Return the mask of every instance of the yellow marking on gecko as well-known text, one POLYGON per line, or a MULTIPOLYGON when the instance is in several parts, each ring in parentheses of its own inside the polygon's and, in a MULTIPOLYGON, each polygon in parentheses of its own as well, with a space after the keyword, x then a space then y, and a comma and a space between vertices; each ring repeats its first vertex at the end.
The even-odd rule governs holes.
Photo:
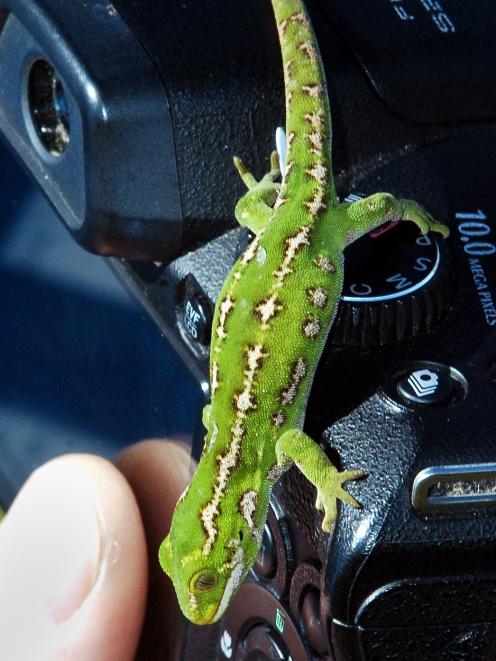
POLYGON ((227 335, 226 328, 226 324, 228 317, 233 310, 235 306, 235 301, 229 294, 221 301, 220 306, 219 323, 216 330, 216 334, 219 339, 222 340, 226 339, 227 335))
POLYGON ((289 385, 281 392, 280 399, 281 403, 285 406, 292 404, 296 398, 298 386, 306 375, 307 371, 306 363, 302 357, 299 357, 293 365, 289 377, 289 385))
POLYGON ((269 297, 259 302, 254 309, 255 316, 260 320, 262 329, 267 330, 269 326, 269 322, 283 310, 283 305, 279 298, 274 293, 269 297))

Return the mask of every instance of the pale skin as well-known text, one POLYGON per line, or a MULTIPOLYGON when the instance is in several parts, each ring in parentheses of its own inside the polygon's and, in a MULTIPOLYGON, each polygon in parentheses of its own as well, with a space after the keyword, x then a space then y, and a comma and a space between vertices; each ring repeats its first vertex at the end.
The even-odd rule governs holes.
POLYGON ((163 575, 156 561, 156 548, 168 527, 177 498, 191 478, 191 461, 188 447, 161 439, 139 443, 128 448, 113 463, 95 455, 75 454, 58 457, 36 470, 23 486, 0 525, 0 620, 2 624, 0 640, 0 659, 34 659, 44 661, 92 659, 105 661, 159 658, 168 659, 182 634, 176 597, 171 585, 164 585, 163 575))
POLYGON ((280 41, 285 78, 287 155, 284 173, 280 173, 277 155, 272 153, 269 173, 258 182, 239 157, 233 160, 247 190, 234 210, 238 222, 256 234, 252 243, 230 271, 218 299, 213 322, 210 362, 211 402, 205 409, 203 419, 207 431, 203 454, 190 487, 177 504, 170 532, 159 549, 160 562, 173 581, 183 615, 197 624, 213 623, 222 617, 258 554, 272 487, 284 470, 295 463, 316 489, 316 508, 323 511, 322 531, 329 532, 336 518, 338 499, 356 508, 358 503, 342 486, 365 474, 357 468, 339 472, 319 446, 303 430, 306 405, 312 383, 340 297, 343 279, 343 252, 346 246, 386 221, 413 221, 423 233, 435 231, 447 236, 448 230, 417 203, 382 192, 352 203, 339 202, 332 175, 330 110, 323 70, 315 37, 301 0, 272 0, 280 41))

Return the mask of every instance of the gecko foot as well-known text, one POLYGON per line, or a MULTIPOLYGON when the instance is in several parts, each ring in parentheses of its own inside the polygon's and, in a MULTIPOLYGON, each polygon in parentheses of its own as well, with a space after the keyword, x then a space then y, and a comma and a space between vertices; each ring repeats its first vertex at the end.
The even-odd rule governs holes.
POLYGON ((265 229, 271 220, 274 205, 279 194, 281 184, 276 181, 280 176, 278 153, 274 151, 271 155, 270 162, 271 170, 258 182, 240 158, 234 157, 234 164, 248 190, 239 200, 235 209, 235 215, 240 225, 245 226, 257 235, 265 229))
POLYGON ((447 226, 435 220, 431 214, 423 208, 420 204, 413 200, 408 200, 404 199, 399 201, 400 205, 403 207, 401 213, 401 220, 414 222, 423 234, 427 234, 429 232, 438 232, 446 239, 449 235, 449 230, 447 226))
POLYGON ((366 475, 363 471, 357 470, 339 472, 334 466, 329 465, 323 477, 321 485, 317 487, 316 509, 320 510, 324 510, 324 517, 322 523, 322 528, 324 532, 330 532, 332 525, 336 519, 337 515, 337 501, 338 499, 355 508, 361 508, 360 503, 344 489, 342 485, 347 481, 359 479, 366 475))
POLYGON ((289 429, 283 433, 277 441, 275 447, 278 464, 287 468, 293 461, 298 468, 317 489, 316 508, 325 512, 322 526, 323 532, 330 532, 332 524, 335 520, 337 515, 337 499, 341 500, 351 506, 356 508, 361 506, 342 486, 345 482, 363 477, 367 474, 360 470, 340 471, 334 466, 325 453, 306 433, 298 429, 289 429))

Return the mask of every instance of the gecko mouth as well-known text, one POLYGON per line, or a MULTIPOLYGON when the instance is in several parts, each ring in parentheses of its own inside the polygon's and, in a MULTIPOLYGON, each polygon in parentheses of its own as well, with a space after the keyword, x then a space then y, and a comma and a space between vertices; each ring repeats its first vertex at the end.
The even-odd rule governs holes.
POLYGON ((196 624, 201 625, 205 625, 213 623, 217 620, 214 619, 215 612, 213 615, 206 617, 195 617, 194 622, 196 624))
POLYGON ((200 614, 196 612, 191 615, 191 619, 195 624, 202 625, 212 624, 217 621, 218 617, 217 616, 219 610, 215 605, 204 613, 200 614))

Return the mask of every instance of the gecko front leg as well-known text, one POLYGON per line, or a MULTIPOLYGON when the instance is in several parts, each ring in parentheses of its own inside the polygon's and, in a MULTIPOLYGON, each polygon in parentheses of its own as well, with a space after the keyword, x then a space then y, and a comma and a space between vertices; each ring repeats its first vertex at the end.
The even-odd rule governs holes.
POLYGON ((413 200, 397 198, 389 193, 376 193, 365 198, 351 203, 344 203, 340 206, 345 210, 344 226, 345 232, 345 245, 348 245, 354 241, 383 223, 390 221, 406 221, 413 222, 423 234, 433 231, 438 232, 445 238, 449 235, 449 229, 443 224, 437 221, 418 203, 413 200))
POLYGON ((324 518, 322 524, 322 530, 329 533, 337 515, 337 499, 341 500, 351 506, 357 508, 361 506, 342 486, 345 482, 359 478, 365 475, 362 471, 358 470, 345 471, 339 472, 320 447, 306 434, 302 430, 292 429, 283 433, 278 440, 275 447, 278 464, 282 466, 288 466, 294 463, 305 476, 317 489, 316 508, 324 511, 324 518))

